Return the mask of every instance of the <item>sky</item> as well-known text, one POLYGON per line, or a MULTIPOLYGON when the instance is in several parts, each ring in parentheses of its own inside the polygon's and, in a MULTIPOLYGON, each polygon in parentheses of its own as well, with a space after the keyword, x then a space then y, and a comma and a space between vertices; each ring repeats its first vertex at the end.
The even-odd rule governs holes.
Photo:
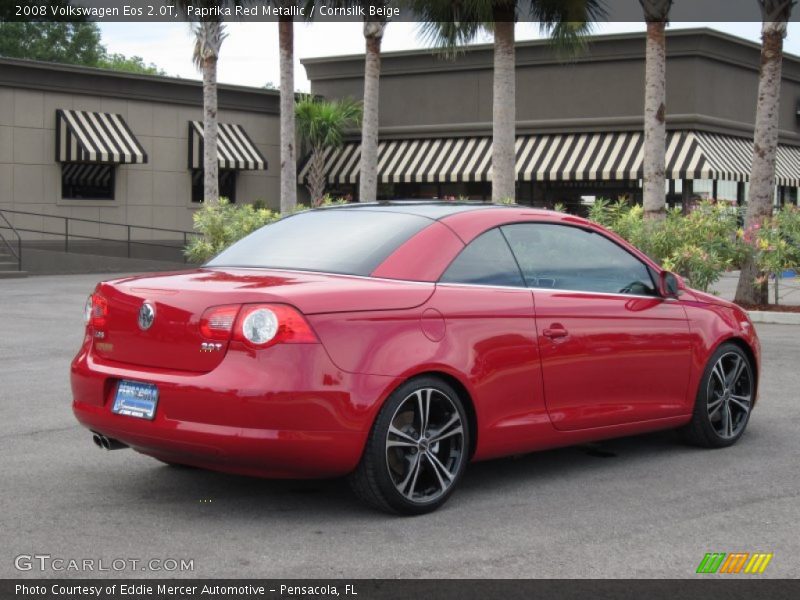
MULTIPOLYGON (((190 79, 201 79, 192 62, 193 37, 187 23, 101 23, 103 42, 110 52, 141 56, 147 63, 155 63, 169 75, 190 79)), ((278 55, 278 23, 259 22, 255 23, 232 23, 228 25, 228 37, 223 44, 218 65, 218 82, 224 83, 261 87, 270 82, 277 87, 279 80, 278 55)), ((364 42, 361 23, 340 22, 336 23, 295 23, 295 86, 298 90, 309 91, 309 82, 299 60, 304 58, 364 53, 364 42)), ((416 24, 407 22, 390 22, 385 31, 382 47, 383 51, 407 50, 425 47, 419 38, 416 24)), ((679 23, 670 25, 671 29, 691 27, 709 27, 756 42, 760 41, 760 23, 737 22, 733 23, 679 23)), ((594 33, 601 34, 642 31, 645 27, 643 22, 615 22, 598 24, 594 33)), ((791 54, 800 55, 800 23, 790 23, 784 49, 791 54)), ((541 36, 535 23, 519 23, 516 28, 517 40, 537 39, 541 36)), ((481 42, 490 42, 492 38, 486 37, 481 42)))

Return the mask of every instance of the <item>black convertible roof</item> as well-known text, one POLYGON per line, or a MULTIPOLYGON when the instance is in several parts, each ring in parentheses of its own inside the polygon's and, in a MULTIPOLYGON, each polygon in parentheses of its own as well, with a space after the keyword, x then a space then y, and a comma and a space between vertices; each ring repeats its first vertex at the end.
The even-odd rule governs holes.
POLYGON ((489 202, 471 201, 403 200, 393 200, 376 202, 343 204, 320 208, 319 210, 362 210, 374 212, 389 212, 410 214, 437 220, 458 213, 493 208, 515 207, 515 205, 508 205, 494 204, 489 202))

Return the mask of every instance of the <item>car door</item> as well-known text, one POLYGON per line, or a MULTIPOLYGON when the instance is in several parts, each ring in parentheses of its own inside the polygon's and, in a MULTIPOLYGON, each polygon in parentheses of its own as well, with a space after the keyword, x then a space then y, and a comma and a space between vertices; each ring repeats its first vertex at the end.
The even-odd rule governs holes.
POLYGON ((676 416, 687 412, 687 390, 690 368, 690 332, 685 310, 678 300, 662 298, 657 292, 652 270, 643 262, 609 238, 594 230, 571 225, 550 223, 521 223, 501 227, 528 285, 532 290, 546 406, 554 427, 561 430, 579 430, 676 416))
POLYGON ((444 316, 446 335, 442 343, 442 364, 451 364, 466 377, 476 408, 477 418, 481 426, 478 455, 484 458, 529 450, 534 432, 543 423, 549 428, 549 420, 543 398, 541 382, 541 363, 538 352, 532 298, 508 245, 499 229, 493 228, 472 240, 452 262, 438 281, 435 294, 428 304, 437 308, 444 316))

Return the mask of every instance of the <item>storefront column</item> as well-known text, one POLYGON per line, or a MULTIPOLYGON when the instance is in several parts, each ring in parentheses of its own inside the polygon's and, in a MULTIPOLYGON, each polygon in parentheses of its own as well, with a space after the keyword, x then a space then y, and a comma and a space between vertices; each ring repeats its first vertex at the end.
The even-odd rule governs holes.
POLYGON ((667 201, 666 203, 669 208, 670 202, 674 202, 675 194, 675 179, 668 179, 668 184, 667 201))
POLYGON ((532 182, 532 206, 540 208, 546 207, 545 188, 543 182, 532 182))
POLYGON ((692 199, 693 193, 693 180, 682 179, 682 213, 685 215, 690 212, 690 204, 692 199))

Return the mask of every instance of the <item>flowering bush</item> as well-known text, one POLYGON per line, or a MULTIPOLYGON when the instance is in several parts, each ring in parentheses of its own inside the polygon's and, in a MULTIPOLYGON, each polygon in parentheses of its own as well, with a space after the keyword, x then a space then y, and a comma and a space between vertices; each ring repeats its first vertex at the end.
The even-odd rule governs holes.
POLYGON ((739 229, 737 237, 741 244, 743 253, 749 253, 753 255, 760 274, 753 285, 762 285, 767 283, 771 277, 774 282, 774 302, 778 305, 779 297, 779 278, 783 271, 790 269, 797 269, 800 264, 800 209, 794 206, 785 206, 773 216, 753 225, 746 229, 739 229))
MULTIPOLYGON (((224 198, 217 204, 206 204, 196 211, 193 217, 194 230, 202 234, 189 242, 184 252, 189 261, 197 263, 205 262, 235 242, 252 232, 287 215, 262 207, 264 203, 233 205, 224 198)), ((326 195, 320 205, 346 204, 346 200, 336 200, 326 195)), ((298 205, 292 213, 308 210, 308 206, 298 205)))
POLYGON ((642 250, 666 269, 678 273, 687 279, 692 287, 705 291, 728 269, 738 265, 741 254, 737 236, 737 209, 724 204, 703 202, 685 217, 679 209, 668 210, 663 220, 645 220, 642 207, 624 202, 610 203, 604 200, 596 200, 590 211, 590 218, 613 231, 642 250))

